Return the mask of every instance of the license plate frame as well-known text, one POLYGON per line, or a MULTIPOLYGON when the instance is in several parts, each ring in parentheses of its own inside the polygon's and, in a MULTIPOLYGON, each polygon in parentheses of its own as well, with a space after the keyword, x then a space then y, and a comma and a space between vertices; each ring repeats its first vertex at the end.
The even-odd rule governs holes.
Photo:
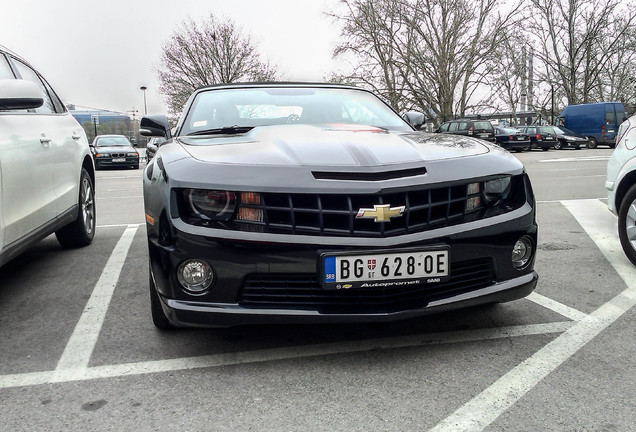
POLYGON ((437 245, 424 247, 393 249, 359 250, 331 252, 320 252, 319 257, 318 268, 320 281, 324 289, 331 289, 338 290, 345 289, 402 286, 436 283, 448 280, 451 274, 450 249, 449 245, 437 245), (344 260, 348 260, 351 272, 359 270, 359 265, 362 265, 364 274, 362 278, 355 277, 342 280, 342 268, 338 268, 344 260), (395 275, 397 264, 395 258, 402 258, 402 276, 395 275), (411 274, 407 269, 408 265, 404 260, 414 256, 413 264, 415 272, 411 274), (389 276, 383 276, 381 270, 386 263, 389 268, 389 276), (443 273, 439 271, 440 262, 438 257, 442 257, 441 266, 445 268, 443 273), (369 276, 369 272, 378 272, 372 276, 369 276), (358 267, 350 267, 354 259, 353 265, 358 267), (385 258, 392 261, 384 262, 385 258), (375 263, 369 262, 375 258, 375 263))

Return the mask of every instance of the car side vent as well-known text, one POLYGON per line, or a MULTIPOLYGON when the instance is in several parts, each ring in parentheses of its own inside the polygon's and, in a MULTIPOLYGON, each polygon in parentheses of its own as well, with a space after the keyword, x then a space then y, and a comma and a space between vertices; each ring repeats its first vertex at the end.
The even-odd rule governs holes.
POLYGON ((428 172, 424 166, 420 168, 406 169, 400 170, 377 172, 335 172, 311 171, 315 179, 326 180, 339 180, 362 181, 379 181, 424 175, 428 172))

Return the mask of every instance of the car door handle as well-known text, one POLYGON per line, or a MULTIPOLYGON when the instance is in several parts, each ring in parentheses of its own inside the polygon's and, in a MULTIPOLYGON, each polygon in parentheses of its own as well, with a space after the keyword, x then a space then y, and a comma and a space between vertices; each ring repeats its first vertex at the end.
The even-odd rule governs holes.
POLYGON ((51 142, 51 138, 48 137, 44 134, 42 134, 40 138, 40 142, 43 144, 47 144, 51 142))
POLYGON ((77 140, 78 140, 82 137, 77 132, 73 132, 72 137, 72 139, 77 140))

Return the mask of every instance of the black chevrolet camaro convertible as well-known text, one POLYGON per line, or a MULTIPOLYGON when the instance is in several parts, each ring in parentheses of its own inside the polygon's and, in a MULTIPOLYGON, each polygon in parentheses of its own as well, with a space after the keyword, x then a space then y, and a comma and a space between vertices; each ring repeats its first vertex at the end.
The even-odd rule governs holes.
POLYGON ((374 94, 358 88, 326 84, 270 83, 221 85, 198 89, 189 99, 176 128, 172 131, 165 116, 145 116, 141 123, 141 134, 166 138, 142 176, 150 263, 150 296, 153 321, 158 328, 276 323, 343 322, 384 322, 473 305, 514 300, 530 294, 539 279, 533 268, 537 242, 534 195, 523 164, 497 145, 468 137, 419 132, 374 94))

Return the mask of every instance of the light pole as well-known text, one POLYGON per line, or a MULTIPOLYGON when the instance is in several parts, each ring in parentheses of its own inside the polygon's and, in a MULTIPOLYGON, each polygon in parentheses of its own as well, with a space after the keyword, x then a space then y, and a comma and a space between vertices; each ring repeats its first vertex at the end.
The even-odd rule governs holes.
POLYGON ((140 89, 143 93, 144 103, 144 115, 147 115, 147 111, 146 98, 145 92, 147 88, 146 86, 141 86, 140 89))

